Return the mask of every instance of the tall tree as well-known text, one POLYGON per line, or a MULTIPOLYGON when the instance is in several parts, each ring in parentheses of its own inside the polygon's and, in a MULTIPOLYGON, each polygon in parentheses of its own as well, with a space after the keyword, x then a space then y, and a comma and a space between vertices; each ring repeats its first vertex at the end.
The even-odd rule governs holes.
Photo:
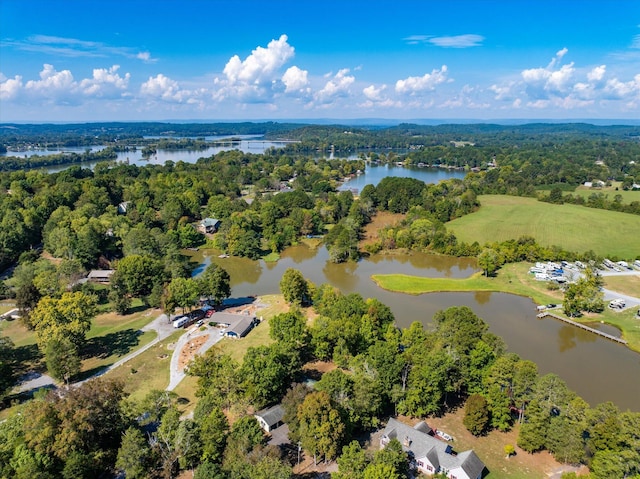
POLYGON ((148 472, 151 465, 151 451, 147 440, 139 429, 135 427, 129 427, 124 433, 122 437, 122 441, 119 449, 115 466, 119 470, 123 471, 128 479, 142 479, 148 476, 148 472))
POLYGON ((68 338, 50 340, 47 344, 45 352, 45 357, 48 373, 55 379, 59 381, 64 381, 68 386, 70 379, 80 371, 81 363, 77 348, 68 338))
POLYGON ((36 338, 40 349, 45 352, 48 342, 54 340, 59 341, 68 340, 78 348, 82 346, 87 332, 90 328, 92 320, 96 313, 96 301, 94 297, 81 292, 63 293, 60 299, 46 297, 41 300, 31 315, 31 320, 36 331, 36 338))
POLYGON ((211 263, 205 270, 201 278, 200 278, 202 286, 202 293, 209 297, 217 305, 222 304, 223 300, 229 297, 231 293, 230 280, 230 275, 225 269, 214 263, 211 263))
POLYGON ((478 394, 474 394, 469 397, 465 405, 465 415, 463 420, 463 424, 473 435, 478 436, 485 432, 489 424, 489 411, 487 403, 484 397, 478 394))
POLYGON ((298 418, 300 422, 300 434, 302 446, 309 454, 320 455, 327 459, 334 459, 337 455, 345 436, 346 428, 338 410, 332 406, 329 395, 324 392, 314 392, 307 396, 298 411, 298 418))
POLYGON ((280 290, 284 297, 285 301, 291 304, 300 305, 306 304, 310 301, 308 283, 300 271, 289 267, 284 273, 280 282, 280 290))

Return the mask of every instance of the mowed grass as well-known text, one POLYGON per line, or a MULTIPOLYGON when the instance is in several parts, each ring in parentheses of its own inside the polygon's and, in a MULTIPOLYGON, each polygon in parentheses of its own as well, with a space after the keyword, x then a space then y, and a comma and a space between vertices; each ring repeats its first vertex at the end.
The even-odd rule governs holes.
POLYGON ((634 201, 640 201, 640 191, 634 191, 630 190, 626 191, 621 189, 621 182, 613 182, 611 187, 594 188, 596 189, 583 186, 579 186, 572 193, 573 196, 582 196, 586 199, 593 194, 597 194, 601 193, 608 197, 609 201, 613 201, 616 195, 621 195, 623 204, 628 204, 634 201))
POLYGON ((495 277, 486 277, 480 273, 476 273, 469 277, 460 279, 419 277, 401 274, 371 275, 373 280, 381 288, 391 291, 417 295, 425 293, 438 292, 471 292, 480 291, 503 292, 530 297, 539 304, 558 303, 562 297, 561 293, 547 290, 544 282, 535 281, 528 271, 530 264, 524 263, 506 264, 495 277))
POLYGON ((447 223, 447 228, 454 233, 459 240, 470 243, 477 241, 481 244, 520 238, 524 236, 534 237, 539 244, 546 246, 556 245, 570 251, 581 252, 593 250, 597 255, 627 259, 634 259, 640 252, 640 216, 567 204, 557 205, 541 202, 535 199, 502 195, 483 195, 479 197, 482 206, 478 211, 447 223))
POLYGON ((612 276, 607 276, 603 277, 604 281, 604 287, 611 290, 624 294, 640 298, 640 273, 636 275, 612 276))
POLYGON ((104 375, 105 378, 112 378, 121 379, 124 383, 124 388, 133 400, 141 400, 152 390, 165 390, 169 383, 171 357, 173 353, 172 346, 185 331, 180 330, 154 345, 144 352, 119 367, 113 369, 104 375))

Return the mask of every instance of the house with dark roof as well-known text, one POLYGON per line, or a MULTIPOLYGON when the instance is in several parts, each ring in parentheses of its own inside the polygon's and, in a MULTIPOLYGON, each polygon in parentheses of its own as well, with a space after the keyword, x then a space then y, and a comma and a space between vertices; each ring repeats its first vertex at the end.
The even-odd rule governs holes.
POLYGON ((277 428, 283 424, 284 410, 282 405, 278 404, 278 405, 267 408, 257 412, 254 416, 257 420, 263 430, 268 433, 277 428))
POLYGON ((225 334, 226 337, 234 338, 238 339, 244 337, 257 324, 257 319, 253 316, 246 316, 240 317, 238 321, 230 325, 225 334))
POLYGON ((431 428, 424 422, 419 422, 413 428, 390 417, 380 440, 381 447, 385 447, 391 440, 396 439, 402 444, 403 450, 407 452, 415 466, 419 471, 427 475, 444 474, 450 479, 480 479, 485 468, 484 464, 472 450, 456 453, 451 445, 434 437, 431 428))
POLYGON ((217 219, 213 218, 204 218, 199 225, 198 228, 202 233, 207 233, 211 234, 217 232, 218 228, 220 227, 221 221, 217 219))

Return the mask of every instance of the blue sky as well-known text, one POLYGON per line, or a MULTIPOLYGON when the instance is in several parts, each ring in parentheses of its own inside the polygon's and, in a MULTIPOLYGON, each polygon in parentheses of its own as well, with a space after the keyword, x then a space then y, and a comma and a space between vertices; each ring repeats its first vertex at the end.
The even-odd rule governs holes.
POLYGON ((523 1, 513 0, 434 1, 430 0, 361 1, 337 0, 181 0, 0 0, 0 121, 62 121, 326 119, 384 118, 389 119, 633 119, 640 119, 640 0, 523 1))

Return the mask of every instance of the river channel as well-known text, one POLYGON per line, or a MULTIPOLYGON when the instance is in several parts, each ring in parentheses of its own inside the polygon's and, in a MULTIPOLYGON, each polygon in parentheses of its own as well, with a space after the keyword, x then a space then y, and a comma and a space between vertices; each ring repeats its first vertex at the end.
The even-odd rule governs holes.
POLYGON ((610 400, 624 410, 640 411, 640 355, 621 345, 553 319, 536 319, 536 306, 531 299, 504 293, 477 292, 473 293, 431 293, 414 296, 386 291, 378 287, 371 279, 372 274, 401 273, 420 276, 462 278, 476 271, 475 259, 423 254, 375 255, 355 263, 334 264, 328 261, 328 251, 322 246, 316 249, 301 245, 288 248, 276 264, 233 257, 219 258, 213 250, 196 252, 193 259, 201 263, 196 273, 201 271, 212 261, 230 272, 233 297, 279 293, 279 282, 286 268, 295 268, 315 284, 330 283, 345 294, 356 292, 366 298, 374 297, 391 307, 399 327, 407 327, 414 321, 419 321, 429 328, 435 312, 453 306, 467 305, 490 326, 490 331, 503 338, 509 350, 537 363, 541 374, 555 373, 562 377, 571 388, 592 405, 610 400))

